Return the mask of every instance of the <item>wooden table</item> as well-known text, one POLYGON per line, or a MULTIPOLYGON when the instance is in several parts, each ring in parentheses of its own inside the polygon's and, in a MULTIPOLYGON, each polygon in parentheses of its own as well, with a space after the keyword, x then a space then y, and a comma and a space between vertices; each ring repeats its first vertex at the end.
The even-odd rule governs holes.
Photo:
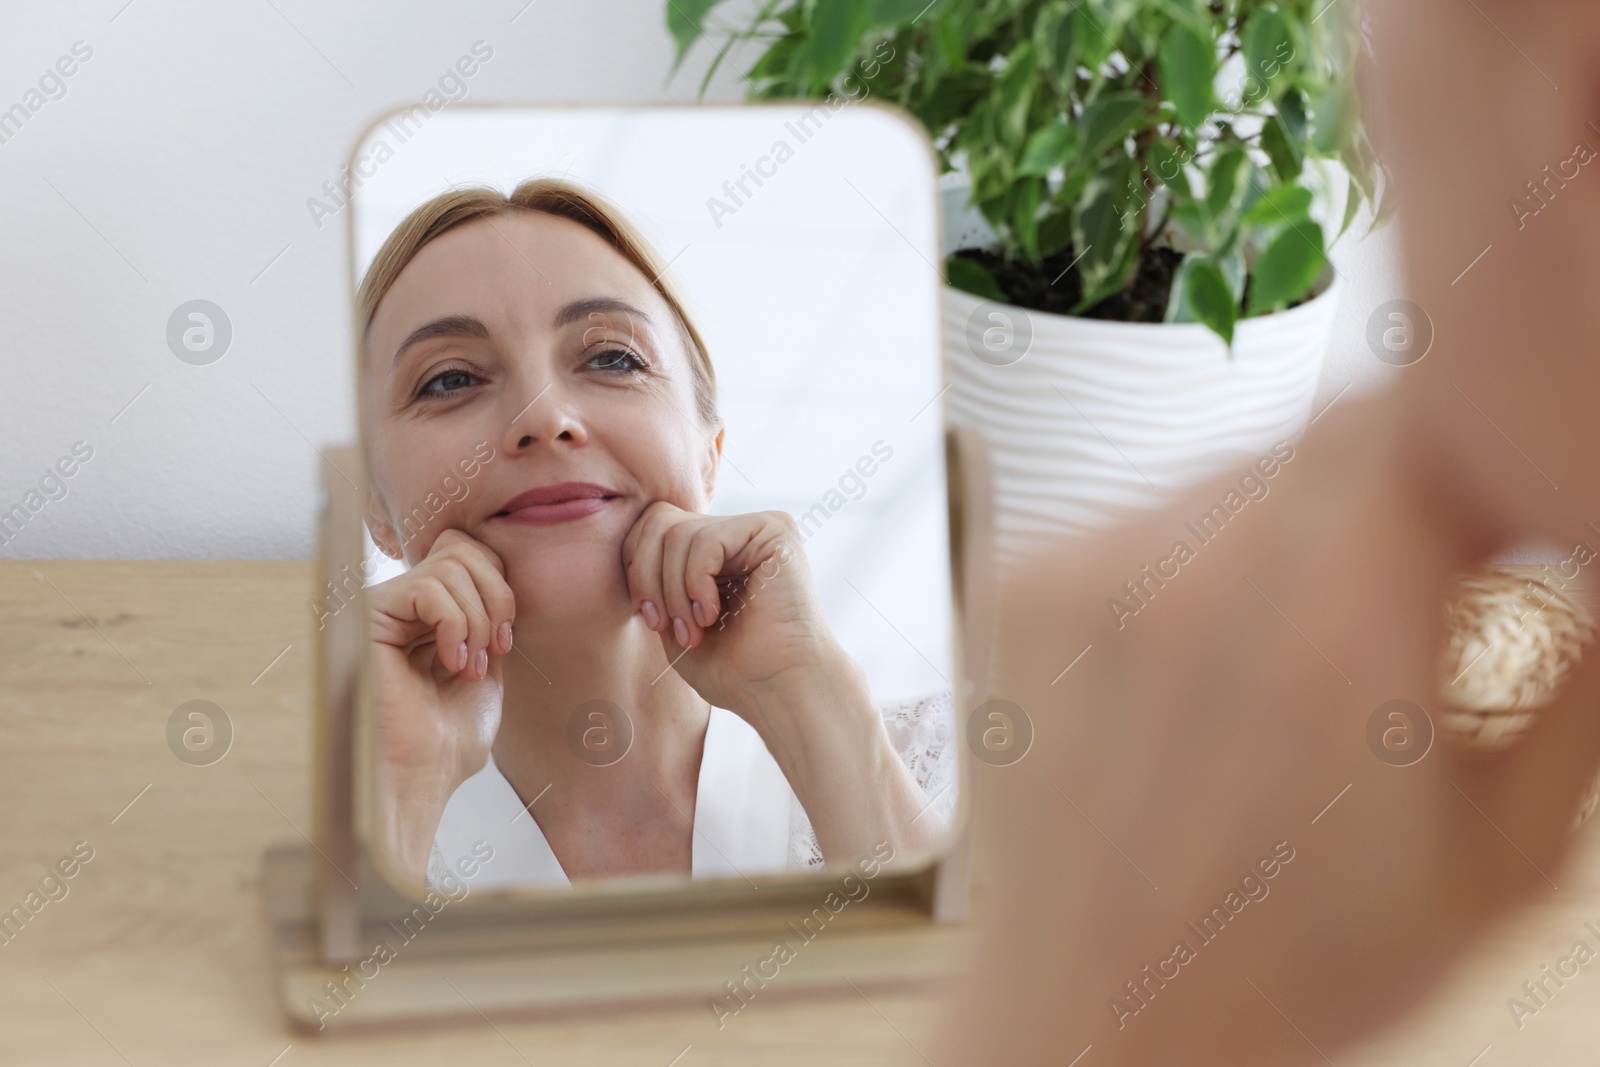
POLYGON ((777 1064, 923 1062, 910 1041, 937 1059, 930 997, 906 995, 752 1004, 718 1031, 705 1010, 588 1017, 553 1023, 495 1023, 386 1037, 305 1038, 288 1030, 276 1004, 257 880, 268 843, 297 838, 308 823, 309 703, 312 638, 310 566, 303 562, 35 562, 0 562, 0 805, 8 844, 0 860, 0 913, 19 903, 78 841, 89 842, 94 856, 0 950, 0 1064, 292 1066, 304 1064, 621 1064, 656 1067, 757 1062, 777 1064), (228 755, 208 767, 185 764, 168 747, 167 724, 175 708, 192 699, 207 699, 224 709, 236 732, 228 755))
MULTIPOLYGON (((95 854, 0 952, 0 1063, 247 1066, 314 1064, 622 1064, 658 1067, 727 1063, 940 1063, 934 1000, 925 995, 855 997, 798 1003, 755 1002, 719 1032, 702 1010, 465 1027, 397 1036, 309 1039, 290 1032, 277 1012, 257 881, 266 844, 296 837, 308 821, 309 565, 302 562, 38 562, 0 562, 0 798, 9 846, 0 858, 0 913, 13 907, 80 840, 95 854), (236 735, 227 757, 208 767, 186 765, 167 747, 167 722, 176 706, 193 699, 212 700, 230 716, 236 735)), ((1600 849, 1595 848, 1595 820, 1579 860, 1548 905, 1487 938, 1472 961, 1421 1015, 1362 1050, 1335 1056, 1339 1067, 1549 1067, 1600 1060, 1600 959, 1585 967, 1518 1029, 1505 1003, 1582 938, 1600 948, 1586 921, 1600 929, 1600 849)))

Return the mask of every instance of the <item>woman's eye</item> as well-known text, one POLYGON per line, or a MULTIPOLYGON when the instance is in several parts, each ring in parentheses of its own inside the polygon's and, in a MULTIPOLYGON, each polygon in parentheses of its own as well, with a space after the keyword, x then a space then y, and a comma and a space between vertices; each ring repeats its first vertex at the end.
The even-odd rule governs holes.
POLYGON ((459 369, 450 369, 436 375, 423 384, 418 394, 419 397, 441 397, 450 395, 476 383, 478 379, 467 371, 459 369))
POLYGON ((630 351, 618 348, 606 351, 591 357, 585 365, 598 370, 625 373, 634 373, 646 370, 647 365, 642 358, 630 351))

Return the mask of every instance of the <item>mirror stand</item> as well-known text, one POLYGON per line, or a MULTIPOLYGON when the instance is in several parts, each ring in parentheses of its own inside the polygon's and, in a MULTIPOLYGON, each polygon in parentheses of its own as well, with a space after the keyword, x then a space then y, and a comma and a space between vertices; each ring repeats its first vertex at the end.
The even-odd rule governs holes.
MULTIPOLYGON (((823 901, 841 899, 840 883, 798 873, 685 887, 680 879, 607 885, 592 894, 560 896, 409 897, 392 886, 367 852, 357 828, 357 713, 364 637, 359 579, 362 543, 361 491, 344 472, 361 470, 355 449, 329 450, 318 539, 317 589, 350 591, 349 607, 322 620, 315 680, 312 832, 309 841, 270 846, 263 859, 261 885, 280 1002, 291 1024, 304 1033, 358 1032, 478 1021, 489 1017, 569 1016, 575 1012, 699 1005, 717 1027, 755 1000, 896 990, 936 982, 949 972, 967 901, 971 831, 964 829, 952 850, 923 870, 883 873, 871 880, 869 891, 833 912, 823 901)), ((952 517, 969 553, 973 504, 971 463, 960 480, 952 474, 952 517)))
POLYGON ((328 932, 328 908, 319 909, 315 886, 320 857, 305 844, 284 843, 267 850, 261 875, 281 1004, 292 1025, 304 1033, 354 1032, 478 1021, 482 1017, 566 1017, 576 1012, 694 1006, 707 1010, 709 1022, 718 1023, 751 1002, 820 995, 855 995, 850 983, 868 994, 928 984, 945 974, 958 928, 934 921, 939 875, 881 876, 868 896, 828 919, 820 930, 814 919, 828 885, 765 886, 755 900, 744 886, 722 899, 698 887, 694 893, 573 900, 570 908, 545 900, 536 912, 524 902, 487 901, 465 908, 435 897, 437 912, 388 888, 370 862, 355 871, 361 889, 348 895, 356 922, 345 933, 360 947, 349 961, 328 960, 319 949, 328 932))

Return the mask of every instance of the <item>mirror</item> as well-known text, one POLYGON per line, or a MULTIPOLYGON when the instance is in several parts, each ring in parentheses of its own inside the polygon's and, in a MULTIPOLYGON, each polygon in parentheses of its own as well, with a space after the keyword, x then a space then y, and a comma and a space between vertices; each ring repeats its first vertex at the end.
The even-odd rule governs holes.
POLYGON ((929 864, 949 848, 962 813, 960 734, 951 697, 956 677, 938 323, 939 258, 932 154, 922 134, 893 110, 838 98, 818 106, 409 109, 373 126, 352 156, 349 199, 368 556, 363 574, 369 624, 356 791, 365 835, 394 882, 444 892, 567 894, 610 886, 847 875, 858 880, 929 864))

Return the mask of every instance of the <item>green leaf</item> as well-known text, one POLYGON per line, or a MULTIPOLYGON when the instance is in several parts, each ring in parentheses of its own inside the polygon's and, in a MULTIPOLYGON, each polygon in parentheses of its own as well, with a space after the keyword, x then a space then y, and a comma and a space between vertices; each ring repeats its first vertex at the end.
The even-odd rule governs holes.
POLYGON ((1018 187, 1015 183, 1006 183, 995 196, 981 200, 974 197, 974 205, 978 207, 985 218, 997 231, 1006 231, 1009 226, 1018 187))
POLYGON ((787 32, 798 32, 803 29, 807 15, 803 4, 791 3, 776 13, 777 19, 787 32))
POLYGON ((810 22, 810 35, 804 47, 803 74, 808 83, 815 87, 825 86, 842 71, 858 47, 870 23, 873 8, 860 0, 814 0, 810 22))
POLYGON ((972 201, 978 205, 995 200, 1005 194, 1010 182, 1005 155, 999 148, 993 148, 979 155, 969 155, 969 172, 972 184, 972 201))
POLYGON ((1268 156, 1274 171, 1283 182, 1293 182, 1298 180, 1304 163, 1300 153, 1291 140, 1281 118, 1275 115, 1266 120, 1261 131, 1261 146, 1268 156))
POLYGON ((945 264, 946 282, 952 287, 982 298, 1005 303, 1006 298, 991 273, 979 263, 967 257, 950 257, 945 264))
POLYGON ((1290 142, 1298 152, 1303 152, 1306 141, 1308 123, 1304 96, 1298 88, 1290 88, 1283 93, 1276 103, 1277 115, 1282 124, 1290 142))
POLYGON ((805 39, 803 34, 793 33, 779 38, 762 55, 746 74, 751 81, 763 81, 771 79, 788 79, 794 71, 794 61, 801 45, 805 39))
POLYGON ((1171 189, 1176 197, 1185 201, 1193 197, 1185 164, 1189 154, 1170 138, 1158 137, 1152 140, 1146 152, 1146 170, 1161 183, 1171 189))
POLYGON ((1375 200, 1377 195, 1378 166, 1375 154, 1364 134, 1349 138, 1340 149, 1339 158, 1352 178, 1358 185, 1365 200, 1375 200))
POLYGON ((1313 142, 1318 151, 1325 155, 1334 155, 1350 140, 1356 119, 1354 94, 1350 87, 1341 82, 1334 82, 1317 99, 1314 107, 1313 142))
POLYGON ((1219 157, 1213 164, 1213 174, 1208 178, 1207 222, 1205 250, 1216 259, 1234 254, 1245 235, 1242 217, 1265 191, 1262 174, 1239 145, 1219 151, 1219 157), (1215 173, 1220 165, 1222 173, 1215 173))
POLYGON ((1079 120, 1080 135, 1080 153, 1086 160, 1093 161, 1110 149, 1122 143, 1133 130, 1140 125, 1147 115, 1147 100, 1141 93, 1128 91, 1113 91, 1099 94, 1095 100, 1086 106, 1079 120))
POLYGON ((1093 170, 1085 165, 1069 166, 1062 176, 1060 184, 1055 193, 1053 198, 1057 203, 1070 206, 1075 204, 1079 200, 1093 175, 1093 170))
POLYGON ((1027 118, 1036 82, 1037 58, 1031 43, 1024 42, 1012 51, 1004 69, 996 80, 994 93, 989 102, 998 125, 998 131, 1004 144, 1014 152, 1020 150, 1027 134, 1027 118))
POLYGON ((1089 9, 1089 5, 1079 0, 1074 9, 1074 24, 1073 33, 1078 57, 1083 66, 1096 73, 1100 72, 1115 48, 1115 32, 1089 9))
POLYGON ((722 0, 668 0, 666 16, 667 26, 676 44, 676 52, 673 67, 674 73, 681 64, 687 52, 697 38, 702 35, 705 16, 722 0))
POLYGON ((964 64, 967 57, 967 42, 959 24, 953 17, 939 17, 933 22, 933 41, 938 55, 943 59, 947 66, 954 67, 964 64))
POLYGON ((1376 209, 1374 219, 1368 231, 1369 235, 1380 231, 1389 225, 1397 213, 1399 205, 1391 183, 1386 181, 1376 209))
POLYGON ((1236 306, 1242 307, 1247 280, 1247 267, 1243 250, 1237 247, 1228 254, 1213 260, 1220 267, 1236 306))
POLYGON ((1188 255, 1181 261, 1174 275, 1164 319, 1165 323, 1174 324, 1190 323, 1198 321, 1194 315, 1186 294, 1188 273, 1201 258, 1197 255, 1188 255))
POLYGON ((1252 224, 1268 226, 1295 225, 1309 219, 1309 212, 1312 202, 1312 192, 1304 187, 1293 185, 1278 185, 1269 190, 1255 202, 1245 216, 1245 221, 1252 224))
POLYGON ((1208 173, 1205 204, 1214 226, 1225 226, 1241 200, 1248 175, 1249 160, 1245 150, 1237 145, 1229 145, 1218 150, 1208 173))
POLYGON ((1347 196, 1343 219, 1338 236, 1342 238, 1347 231, 1357 215, 1363 202, 1362 191, 1353 176, 1348 183, 1347 196))
POLYGON ((1053 255, 1068 247, 1072 239, 1072 210, 1059 210, 1045 216, 1039 224, 1037 241, 1040 254, 1043 258, 1053 255))
POLYGON ((1085 191, 1074 220, 1074 244, 1080 255, 1078 270, 1083 282, 1083 296, 1074 311, 1086 310, 1120 288, 1131 250, 1136 250, 1143 222, 1143 205, 1133 201, 1130 188, 1135 168, 1131 158, 1124 156, 1110 161, 1097 172, 1085 191))
POLYGON ((1273 99, 1280 90, 1288 86, 1290 79, 1282 76, 1286 68, 1296 60, 1297 52, 1291 27, 1282 14, 1275 8, 1268 7, 1256 11, 1246 23, 1241 33, 1241 49, 1246 64, 1247 80, 1245 95, 1247 100, 1273 99))
POLYGON ((992 88, 992 76, 986 71, 971 65, 947 71, 933 91, 921 105, 914 108, 915 112, 930 131, 942 131, 951 123, 970 115, 980 101, 992 88))
POLYGON ((1198 257, 1191 257, 1185 261, 1183 297, 1189 314, 1197 321, 1212 329, 1230 348, 1238 315, 1238 306, 1222 271, 1214 262, 1198 257))
POLYGON ((1258 201, 1273 188, 1277 187, 1268 174, 1252 162, 1248 162, 1245 177, 1245 190, 1239 204, 1240 214, 1248 214, 1258 201))
POLYGON ((1068 122, 1058 120, 1037 130, 1029 138, 1017 171, 1018 176, 1042 176, 1061 166, 1076 153, 1078 129, 1068 122))
POLYGON ((1020 248, 1031 263, 1037 264, 1041 258, 1038 241, 1039 211, 1045 187, 1043 178, 1029 178, 1018 183, 1011 207, 1010 223, 1020 248))
POLYGON ((1206 212, 1202 201, 1192 200, 1184 203, 1173 203, 1170 219, 1171 223, 1191 236, 1195 244, 1203 246, 1207 242, 1211 224, 1210 217, 1206 212))
POLYGON ((1060 93, 1070 90, 1076 61, 1075 36, 1076 23, 1073 5, 1057 0, 1041 11, 1034 26, 1033 41, 1041 69, 1060 93))
POLYGON ((927 9, 926 0, 875 0, 870 21, 874 26, 893 26, 916 18, 927 9))
POLYGON ((1282 308, 1305 295, 1327 266, 1321 226, 1312 221, 1297 227, 1287 227, 1279 233, 1256 261, 1250 282, 1248 310, 1252 316, 1282 308))
POLYGON ((1166 34, 1160 50, 1159 62, 1162 85, 1167 97, 1171 100, 1183 125, 1191 130, 1200 126, 1215 107, 1213 84, 1216 73, 1216 47, 1211 38, 1183 22, 1174 22, 1166 34))

